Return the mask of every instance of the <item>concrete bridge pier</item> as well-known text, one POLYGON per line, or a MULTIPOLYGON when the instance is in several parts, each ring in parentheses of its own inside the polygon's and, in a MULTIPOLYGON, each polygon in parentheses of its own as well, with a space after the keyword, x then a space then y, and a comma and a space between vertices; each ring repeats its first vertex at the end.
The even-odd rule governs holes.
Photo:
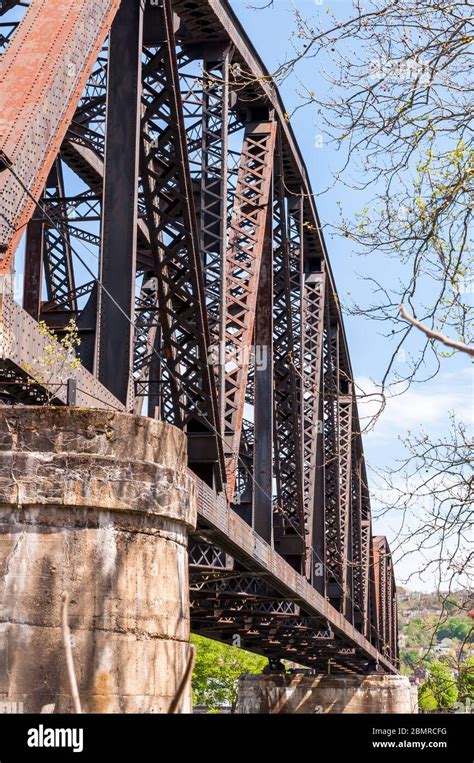
POLYGON ((354 714, 405 713, 418 713, 416 687, 411 686, 407 677, 398 675, 319 675, 313 676, 305 674, 263 674, 261 675, 245 675, 240 678, 238 700, 236 712, 242 714, 264 714, 285 713, 300 714, 349 713, 354 714))
MULTIPOLYGON (((122 413, 74 408, 17 406, 0 408, 0 703, 9 702, 27 712, 72 712, 72 706, 61 629, 61 594, 66 590, 70 597, 69 620, 79 692, 84 713, 166 713, 187 665, 189 650, 189 625, 187 535, 197 518, 194 485, 186 473, 186 435, 166 423, 122 413)), ((188 690, 178 711, 191 711, 188 690)))

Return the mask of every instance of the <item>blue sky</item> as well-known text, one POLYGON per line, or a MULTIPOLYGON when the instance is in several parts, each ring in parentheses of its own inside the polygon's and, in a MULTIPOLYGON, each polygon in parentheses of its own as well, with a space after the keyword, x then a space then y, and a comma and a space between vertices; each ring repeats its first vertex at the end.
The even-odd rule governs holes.
MULTIPOLYGON (((440 373, 432 381, 417 385, 404 395, 391 399, 375 430, 364 437, 364 446, 368 465, 378 469, 394 465, 404 452, 398 438, 423 426, 426 432, 438 436, 445 430, 450 410, 458 412, 464 420, 473 420, 473 376, 467 357, 459 355, 443 360, 440 373)), ((323 126, 317 122, 316 109, 310 106, 297 110, 290 119, 307 166, 323 227, 337 220, 338 201, 346 218, 362 210, 370 200, 371 192, 350 190, 334 181, 335 170, 341 166, 341 158, 332 146, 322 138, 323 126)), ((285 59, 291 49, 289 39, 292 27, 292 3, 287 0, 275 0, 271 8, 255 11, 249 5, 264 5, 266 0, 231 0, 231 4, 268 69, 273 72, 285 59)), ((363 257, 354 253, 351 241, 342 237, 332 236, 325 230, 326 243, 342 304, 352 301, 369 304, 370 292, 358 276, 371 275, 386 283, 397 276, 398 264, 376 255, 363 257)), ((367 320, 346 316, 345 323, 355 378, 365 391, 372 391, 374 382, 380 381, 392 351, 391 342, 381 335, 379 325, 367 320)), ((303 61, 298 68, 297 75, 291 76, 279 87, 288 113, 301 104, 302 85, 323 94, 327 86, 325 78, 327 59, 320 57, 303 61)), ((337 15, 347 13, 352 5, 347 0, 296 0, 295 4, 304 16, 310 17, 327 6, 337 15)), ((385 534, 394 544, 399 515, 395 514, 375 520, 375 534, 385 534)), ((423 561, 417 554, 397 566, 396 571, 399 580, 417 570, 423 561)), ((420 590, 432 590, 434 583, 432 576, 422 579, 415 575, 408 586, 420 590)), ((373 509, 377 508, 374 479, 372 474, 373 509)), ((415 351, 417 342, 415 337, 411 348, 415 351)), ((370 412, 361 407, 361 416, 370 412)))

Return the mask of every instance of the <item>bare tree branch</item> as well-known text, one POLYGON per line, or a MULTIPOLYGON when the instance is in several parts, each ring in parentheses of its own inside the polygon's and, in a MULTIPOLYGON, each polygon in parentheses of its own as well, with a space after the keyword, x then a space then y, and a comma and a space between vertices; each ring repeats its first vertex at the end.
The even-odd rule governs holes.
POLYGON ((196 657, 196 651, 194 643, 189 643, 189 653, 188 660, 185 671, 177 690, 168 710, 168 714, 172 714, 176 713, 178 707, 182 697, 191 679, 196 657))
POLYGON ((74 666, 71 642, 71 635, 68 622, 68 617, 69 595, 67 591, 62 594, 62 631, 63 641, 66 657, 67 670, 71 693, 73 701, 74 709, 77 714, 82 714, 81 704, 78 689, 74 666))
POLYGON ((404 319, 424 333, 428 337, 440 341, 447 346, 467 354, 474 356, 474 347, 470 346, 458 341, 451 339, 440 332, 438 332, 426 326, 408 313, 405 309, 403 305, 400 305, 400 313, 404 319))

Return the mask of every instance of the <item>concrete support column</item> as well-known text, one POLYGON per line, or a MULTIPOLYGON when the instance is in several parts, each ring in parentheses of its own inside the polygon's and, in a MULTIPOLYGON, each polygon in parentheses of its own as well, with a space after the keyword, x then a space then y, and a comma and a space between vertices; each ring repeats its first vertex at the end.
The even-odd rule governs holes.
MULTIPOLYGON (((166 712, 186 667, 189 647, 189 624, 187 534, 197 518, 193 481, 186 474, 186 443, 184 434, 170 425, 150 419, 106 411, 43 407, 0 408, 0 701, 23 703, 24 712, 72 712, 72 707, 61 630, 61 592, 68 591, 71 600, 69 614, 78 685, 84 713, 166 712)), ((181 712, 190 711, 190 694, 182 700, 181 712)))
POLYGON ((267 675, 245 675, 240 678, 238 701, 236 712, 243 714, 266 714, 277 713, 308 714, 338 713, 367 714, 392 713, 418 713, 416 686, 412 687, 407 677, 398 675, 360 675, 336 676, 324 675, 312 676, 304 674, 297 675, 269 674, 267 675))

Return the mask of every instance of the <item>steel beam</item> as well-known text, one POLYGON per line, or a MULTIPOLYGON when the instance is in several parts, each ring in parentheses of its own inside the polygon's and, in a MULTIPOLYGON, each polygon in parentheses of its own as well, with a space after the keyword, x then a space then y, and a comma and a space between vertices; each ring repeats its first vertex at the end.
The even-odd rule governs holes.
POLYGON ((301 339, 299 333, 295 333, 294 308, 295 298, 292 290, 300 291, 300 257, 294 246, 290 249, 289 233, 288 194, 285 181, 281 140, 279 135, 275 160, 274 223, 274 385, 275 409, 274 454, 278 512, 274 519, 274 532, 275 548, 295 566, 302 570, 305 551, 304 503, 303 498, 303 470, 298 368, 295 361, 301 339))
POLYGON ((257 293, 270 195, 270 187, 276 128, 274 121, 268 120, 257 123, 250 123, 246 127, 230 229, 228 252, 226 257, 225 338, 226 365, 224 421, 225 425, 227 492, 230 500, 234 493, 251 348, 254 328, 257 293))
POLYGON ((132 367, 135 313, 134 309, 136 264, 139 145, 139 129, 141 114, 141 65, 144 0, 123 0, 112 26, 110 35, 107 91, 107 111, 100 270, 101 289, 99 294, 96 369, 99 380, 130 409, 133 405, 132 367))
POLYGON ((41 305, 44 246, 45 242, 43 216, 41 209, 37 207, 34 216, 28 223, 26 233, 25 258, 23 292, 23 306, 27 313, 29 314, 37 321, 39 320, 41 305))
POLYGON ((320 533, 321 529, 315 517, 315 511, 321 510, 320 501, 316 507, 317 488, 316 481, 322 476, 318 460, 317 448, 321 446, 320 434, 322 429, 320 389, 322 369, 323 337, 325 290, 325 273, 316 271, 306 274, 303 293, 302 358, 302 403, 301 410, 303 445, 303 482, 306 536, 307 540, 306 567, 305 573, 308 580, 313 580, 316 565, 320 565, 323 560, 316 547, 317 537, 314 532, 320 533))
POLYGON ((273 258, 272 217, 268 211, 266 233, 262 254, 262 259, 257 297, 257 306, 255 324, 255 395, 254 418, 254 483, 252 527, 268 543, 272 544, 273 514, 273 348, 273 258))
POLYGON ((343 560, 341 522, 340 473, 339 450, 339 411, 338 402, 339 388, 338 384, 339 374, 339 338, 338 325, 331 322, 328 303, 326 303, 324 346, 324 450, 325 484, 326 491, 325 502, 326 565, 328 572, 328 594, 338 607, 342 599, 343 560))
POLYGON ((77 301, 74 294, 75 290, 75 284, 70 236, 67 225, 68 211, 65 199, 66 194, 61 159, 57 157, 49 174, 41 206, 45 207, 44 220, 44 255, 43 260, 47 298, 50 303, 66 304, 73 313, 77 310, 77 301))
POLYGON ((73 3, 65 3, 61 0, 32 0, 27 12, 6 51, 0 58, 0 110, 3 128, 0 137, 0 149, 11 163, 13 172, 6 169, 0 173, 1 214, 0 219, 0 275, 5 275, 11 268, 14 253, 25 226, 33 212, 71 120, 79 98, 119 5, 119 0, 77 0, 73 3))
POLYGON ((341 582, 343 591, 343 600, 341 604, 346 615, 350 620, 349 613, 350 607, 352 606, 351 597, 352 588, 349 581, 352 562, 351 545, 351 515, 350 511, 351 503, 351 480, 352 428, 352 406, 353 402, 352 395, 338 395, 336 402, 338 409, 338 415, 339 423, 337 448, 338 446, 339 476, 339 498, 340 502, 339 513, 341 566, 342 574, 341 582))

